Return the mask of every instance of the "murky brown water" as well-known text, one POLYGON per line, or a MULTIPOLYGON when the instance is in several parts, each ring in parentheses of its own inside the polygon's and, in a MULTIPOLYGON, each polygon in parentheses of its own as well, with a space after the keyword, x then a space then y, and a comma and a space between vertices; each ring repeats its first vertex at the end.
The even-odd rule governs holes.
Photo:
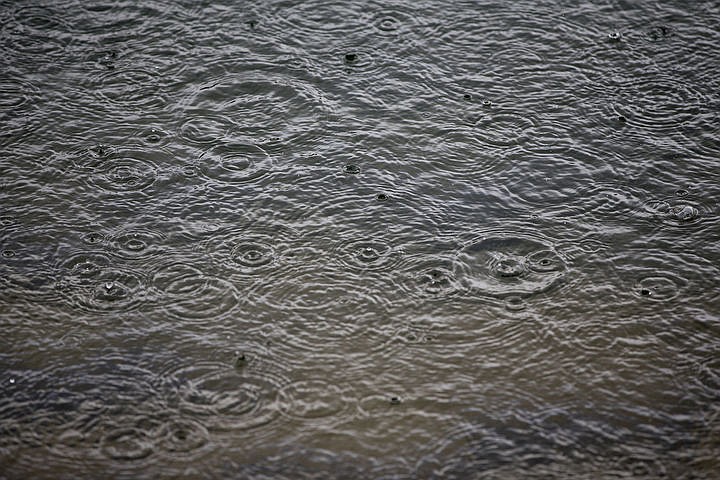
POLYGON ((720 479, 720 117, 720 5, 713 1, 486 2, 182 1, 0 1, 0 407, 0 478, 395 478, 720 479))

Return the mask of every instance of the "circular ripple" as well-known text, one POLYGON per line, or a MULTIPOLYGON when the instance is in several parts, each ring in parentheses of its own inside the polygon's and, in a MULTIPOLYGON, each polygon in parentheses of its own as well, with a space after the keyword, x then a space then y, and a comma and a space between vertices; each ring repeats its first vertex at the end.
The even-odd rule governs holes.
POLYGON ((105 236, 98 232, 90 232, 82 236, 83 242, 89 245, 96 245, 100 244, 105 241, 105 236))
POLYGON ((472 477, 471 472, 478 473, 482 472, 489 473, 492 469, 503 465, 509 462, 508 453, 508 445, 512 445, 509 439, 499 438, 498 434, 490 429, 468 425, 462 425, 441 438, 434 444, 428 447, 424 457, 418 468, 419 476, 423 478, 461 478, 472 477))
MULTIPOLYGON (((307 142, 322 134, 322 129, 329 113, 328 104, 322 92, 309 83, 297 78, 272 72, 267 65, 249 65, 246 69, 211 77, 201 85, 191 91, 183 100, 184 118, 190 118, 181 125, 181 136, 195 143, 205 144, 219 141, 244 145, 275 144, 278 140, 286 142, 295 141, 307 142)), ((226 154, 232 151, 224 150, 226 154)))
POLYGON ((199 423, 195 421, 187 419, 174 419, 162 425, 158 433, 158 437, 157 446, 166 452, 174 454, 182 454, 183 457, 188 454, 203 447, 208 443, 209 435, 205 427, 199 423))
POLYGON ((88 88, 92 89, 100 99, 118 105, 131 106, 145 108, 155 108, 163 106, 165 101, 161 95, 157 73, 140 69, 127 69, 125 70, 112 70, 91 78, 88 88))
POLYGON ((421 258, 408 261, 408 265, 404 266, 403 270, 398 276, 396 282, 402 291, 414 297, 424 299, 444 298, 462 295, 467 290, 463 284, 458 281, 454 272, 452 262, 441 259, 433 259, 421 258))
POLYGON ((390 5, 382 5, 382 11, 375 16, 372 22, 376 32, 380 35, 385 36, 402 36, 406 35, 419 25, 419 21, 417 15, 417 11, 410 8, 403 8, 398 5, 388 6, 390 5))
POLYGON ((231 260, 242 269, 243 272, 249 273, 274 263, 277 257, 273 249, 270 245, 266 244, 261 241, 254 241, 250 239, 238 242, 231 248, 230 255, 231 260))
POLYGON ((272 422, 279 414, 275 404, 277 393, 283 384, 288 383, 285 379, 273 373, 248 371, 214 363, 202 363, 186 367, 170 372, 168 378, 172 383, 171 397, 178 399, 180 411, 201 420, 209 430, 232 431, 241 431, 258 429, 272 422))
POLYGON ((549 244, 539 239, 520 236, 489 236, 473 242, 463 248, 458 255, 455 262, 457 276, 472 289, 482 294, 496 297, 525 296, 547 291, 561 282, 567 268, 565 262, 549 244))
POLYGON ((383 15, 375 20, 373 23, 375 27, 380 31, 386 33, 394 33, 398 31, 402 25, 401 20, 397 16, 389 15, 383 15))
POLYGON ((296 231, 279 225, 266 225, 254 223, 245 228, 234 229, 215 233, 212 238, 202 244, 202 249, 210 255, 216 268, 230 275, 237 274, 243 276, 263 274, 276 269, 291 258, 291 254, 289 241, 296 237, 296 231))
POLYGON ((140 190, 147 188, 155 181, 155 170, 152 164, 136 159, 127 158, 116 161, 104 172, 94 178, 94 182, 104 190, 117 191, 140 190))
POLYGON ((153 272, 151 279, 151 283, 155 291, 159 303, 163 306, 165 311, 174 318, 193 321, 204 320, 208 318, 219 318, 230 312, 238 305, 239 297, 235 287, 229 282, 222 279, 206 275, 198 269, 186 263, 180 262, 162 266, 153 272))
POLYGON ((706 302, 712 302, 716 292, 715 284, 719 274, 717 268, 705 259, 688 252, 632 250, 627 252, 628 257, 616 257, 613 263, 621 281, 637 299, 653 302, 666 302, 670 301, 696 304, 706 302))
POLYGON ((504 163, 503 155, 496 152, 488 151, 488 147, 476 134, 471 127, 460 127, 446 128, 431 135, 432 139, 421 145, 421 161, 428 164, 430 168, 446 177, 454 177, 458 175, 467 176, 467 175, 480 176, 498 170, 504 163))
POLYGON ((113 253, 119 257, 132 260, 137 259, 146 259, 164 254, 165 249, 163 245, 166 239, 165 234, 146 229, 139 228, 137 229, 127 229, 110 236, 109 247, 113 253))
POLYGON ((171 139, 171 135, 166 131, 158 127, 150 127, 148 128, 144 128, 135 132, 134 136, 142 141, 145 145, 152 146, 162 146, 168 144, 171 139))
POLYGON ((112 260, 106 254, 99 252, 83 252, 74 255, 62 262, 59 267, 62 277, 60 282, 63 288, 72 285, 87 285, 95 283, 102 275, 104 271, 112 266, 112 260))
POLYGON ((391 270, 402 258, 402 249, 394 247, 390 244, 380 238, 368 240, 353 240, 340 242, 335 248, 334 253, 342 265, 353 270, 360 271, 368 270, 379 271, 384 271, 391 270))
POLYGON ((133 310, 145 302, 145 287, 139 275, 132 271, 108 268, 86 282, 76 283, 63 286, 62 292, 74 307, 82 310, 99 313, 108 312, 116 312, 133 310))
POLYGON ((310 380, 297 382, 284 386, 279 392, 278 397, 279 407, 283 414, 296 419, 318 423, 330 423, 340 421, 349 415, 354 398, 351 390, 320 380, 310 380))
POLYGON ((53 10, 51 8, 39 6, 29 6, 16 9, 12 14, 12 21, 19 25, 37 30, 45 30, 58 31, 67 30, 68 26, 65 22, 61 20, 61 13, 53 10))
POLYGON ((155 445, 154 439, 149 433, 142 429, 129 427, 121 427, 110 431, 104 435, 101 441, 101 451, 109 458, 115 460, 137 460, 145 458, 153 453, 155 445))
POLYGON ((654 75, 650 77, 629 79, 624 86, 627 91, 625 101, 612 104, 616 117, 621 116, 625 118, 628 125, 640 127, 655 131, 666 131, 694 121, 702 112, 702 106, 707 105, 711 100, 701 93, 694 90, 690 82, 680 82, 675 78, 659 75, 654 75))
POLYGON ((503 149, 526 144, 532 137, 536 127, 535 123, 529 115, 518 112, 503 110, 491 111, 486 114, 484 113, 476 117, 472 116, 465 120, 472 122, 474 136, 479 142, 487 147, 496 149, 498 148, 503 149))
POLYGON ((527 307, 526 300, 521 296, 511 295, 507 297, 506 296, 504 304, 505 308, 509 311, 516 312, 524 311, 527 307))
POLYGON ((227 144, 214 147, 204 153, 198 161, 198 167, 204 176, 215 181, 226 184, 252 182, 266 175, 272 168, 272 159, 267 152, 258 146, 246 144, 227 144))
POLYGON ((93 185, 108 192, 132 192, 147 189, 155 182, 157 174, 157 167, 151 153, 138 151, 121 151, 110 154, 108 158, 92 161, 88 166, 94 166, 90 180, 93 185))
POLYGON ((12 19, 6 26, 4 32, 5 42, 9 50, 26 55, 42 55, 47 56, 57 54, 67 46, 71 40, 68 34, 70 30, 69 25, 60 19, 61 15, 49 8, 37 6, 21 7, 12 13, 12 19))
POLYGON ((347 43, 334 48, 331 52, 329 59, 329 66, 342 69, 327 72, 327 76, 342 77, 350 75, 354 76, 363 75, 377 75, 377 72, 384 66, 376 60, 384 57, 381 50, 373 47, 364 43, 347 43))
POLYGON ((633 291, 638 296, 652 300, 661 301, 671 300, 675 298, 679 295, 679 286, 674 279, 664 276, 649 276, 641 279, 637 282, 633 291))

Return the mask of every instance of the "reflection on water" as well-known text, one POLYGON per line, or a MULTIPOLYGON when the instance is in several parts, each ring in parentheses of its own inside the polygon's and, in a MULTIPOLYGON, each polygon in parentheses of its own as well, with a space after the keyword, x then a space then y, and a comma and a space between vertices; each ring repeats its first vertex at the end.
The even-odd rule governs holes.
POLYGON ((512 2, 348 2, 268 0, 261 2, 0 1, 0 197, 0 368, 0 475, 4 478, 436 478, 717 478, 720 455, 719 209, 717 35, 720 10, 715 2, 512 2))

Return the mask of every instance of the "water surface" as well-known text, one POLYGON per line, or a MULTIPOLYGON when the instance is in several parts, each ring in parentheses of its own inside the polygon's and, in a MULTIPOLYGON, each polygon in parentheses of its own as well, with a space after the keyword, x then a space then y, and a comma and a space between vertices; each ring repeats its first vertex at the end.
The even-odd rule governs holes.
POLYGON ((490 2, 174 1, 0 1, 0 324, 0 478, 406 478, 713 479, 720 468, 720 253, 719 84, 720 7, 713 1, 490 2))

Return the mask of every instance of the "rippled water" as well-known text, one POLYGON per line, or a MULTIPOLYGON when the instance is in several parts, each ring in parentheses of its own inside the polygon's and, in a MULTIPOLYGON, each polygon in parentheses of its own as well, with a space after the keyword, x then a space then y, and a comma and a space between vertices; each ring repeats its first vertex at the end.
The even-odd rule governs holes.
POLYGON ((720 6, 716 1, 463 1, 193 1, 0 1, 0 196, 0 384, 0 478, 401 478, 714 479, 720 470, 720 79, 720 6))

